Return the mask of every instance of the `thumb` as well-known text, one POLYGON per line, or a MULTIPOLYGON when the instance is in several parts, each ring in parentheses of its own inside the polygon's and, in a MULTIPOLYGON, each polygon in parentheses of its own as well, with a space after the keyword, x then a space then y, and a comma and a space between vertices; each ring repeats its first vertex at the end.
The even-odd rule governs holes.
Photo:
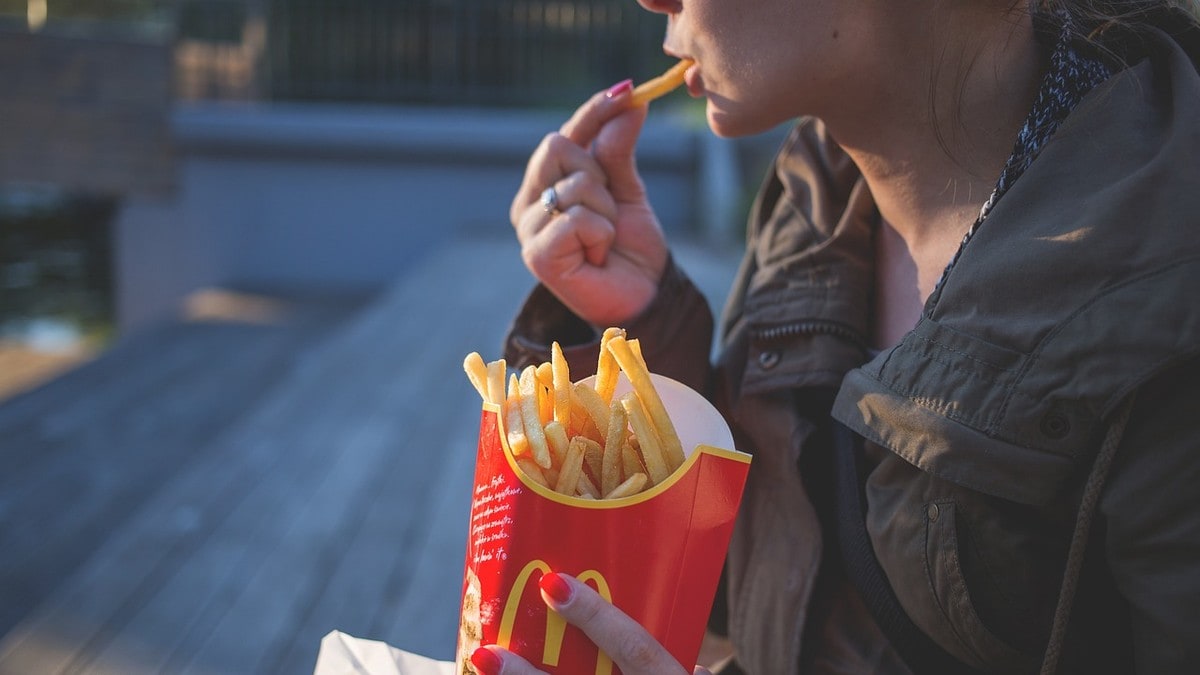
POLYGON ((648 107, 644 106, 629 106, 601 129, 592 146, 593 155, 608 177, 609 189, 617 204, 645 200, 645 188, 637 169, 635 152, 638 139, 646 120, 648 107))

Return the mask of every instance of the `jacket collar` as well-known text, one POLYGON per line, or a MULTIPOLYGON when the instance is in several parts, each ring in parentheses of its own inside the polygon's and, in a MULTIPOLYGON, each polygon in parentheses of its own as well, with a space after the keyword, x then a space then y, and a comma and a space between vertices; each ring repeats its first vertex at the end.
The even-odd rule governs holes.
POLYGON ((1164 36, 1152 56, 1111 78, 1085 98, 995 210, 947 277, 940 294, 915 329, 900 344, 847 376, 833 410, 837 419, 927 471, 983 492, 1028 503, 1043 503, 1090 449, 1108 415, 1128 392, 1161 370, 1200 353, 1200 305, 1194 298, 1200 283, 1200 189, 1200 127, 1194 114, 1200 107, 1200 78, 1185 52, 1164 36))

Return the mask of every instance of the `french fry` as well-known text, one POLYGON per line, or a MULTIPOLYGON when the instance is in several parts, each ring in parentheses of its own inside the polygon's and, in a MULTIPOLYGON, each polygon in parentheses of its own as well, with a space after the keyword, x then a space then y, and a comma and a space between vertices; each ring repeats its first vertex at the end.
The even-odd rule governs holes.
POLYGON ((507 396, 504 408, 506 435, 510 449, 515 457, 529 452, 528 441, 524 429, 524 422, 522 418, 518 379, 514 373, 510 379, 507 396))
POLYGON ((609 425, 604 443, 600 479, 601 494, 606 495, 615 489, 621 481, 622 457, 622 450, 626 441, 628 425, 628 416, 619 401, 615 401, 610 405, 609 416, 609 425))
POLYGON ((566 456, 570 441, 566 428, 556 420, 545 425, 543 430, 545 434, 552 457, 552 461, 555 466, 561 466, 566 456))
MULTIPOLYGON (((632 350, 624 338, 617 337, 609 342, 609 348, 629 380, 634 391, 644 407, 660 442, 665 459, 668 463, 668 470, 672 471, 683 463, 684 455, 681 442, 663 403, 654 386, 644 360, 632 350)), ((643 444, 643 455, 645 440, 635 426, 635 430, 643 444)), ((651 470, 651 479, 657 483, 658 479, 651 470)))
POLYGON ((643 367, 647 366, 640 346, 640 340, 636 339, 627 340, 627 344, 637 360, 643 367))
POLYGON ((644 105, 668 93, 683 84, 686 70, 694 63, 691 59, 682 59, 661 75, 645 82, 635 88, 631 96, 631 100, 634 105, 644 105))
POLYGON ((577 496, 595 499, 598 499, 602 496, 599 490, 586 474, 581 474, 577 488, 577 496))
POLYGON ((525 426, 525 433, 530 449, 531 455, 538 466, 544 469, 552 466, 548 447, 543 428, 538 405, 538 385, 535 366, 528 366, 522 371, 519 381, 520 404, 521 416, 525 426))
POLYGON ((477 352, 471 352, 464 360, 463 367, 470 382, 475 388, 485 402, 493 402, 489 395, 488 384, 488 374, 487 367, 481 355, 477 352))
POLYGON ((599 442, 603 442, 603 435, 597 428, 590 415, 575 392, 574 387, 583 385, 573 385, 571 396, 572 411, 571 416, 570 436, 583 435, 599 442))
POLYGON ((657 485, 667 478, 671 471, 668 466, 655 431, 635 392, 630 392, 618 399, 628 414, 631 426, 638 439, 642 458, 645 464, 651 483, 657 485))
MULTIPOLYGON (((584 449, 584 466, 589 475, 599 480, 602 474, 603 456, 603 449, 602 444, 589 440, 584 449)), ((599 496, 599 490, 596 490, 597 496, 599 496)))
POLYGON ((542 385, 539 378, 535 383, 535 389, 538 402, 538 408, 539 420, 543 426, 553 420, 554 411, 553 409, 554 403, 552 390, 542 385))
POLYGON ((502 404, 506 401, 505 382, 505 377, 507 373, 506 361, 501 359, 487 363, 488 399, 492 402, 498 404, 502 404))
POLYGON ((551 388, 554 386, 553 369, 551 362, 546 362, 536 366, 537 379, 545 388, 551 388))
POLYGON ((576 437, 570 444, 563 464, 559 471, 559 476, 554 488, 557 492, 568 495, 574 495, 578 488, 579 478, 582 474, 582 470, 584 458, 584 452, 583 443, 587 440, 582 437, 576 437))
POLYGON ((600 343, 600 351, 594 387, 605 405, 610 405, 619 375, 619 367, 615 359, 608 349, 608 344, 613 337, 625 337, 625 330, 611 326, 603 332, 600 343))
POLYGON ((549 484, 547 478, 542 470, 532 459, 523 456, 516 458, 516 462, 519 468, 532 480, 540 485, 548 488, 549 484))
POLYGON ((579 382, 574 387, 574 392, 579 402, 582 406, 600 434, 604 434, 608 427, 608 404, 604 403, 599 394, 592 388, 579 382))
POLYGON ((646 485, 648 480, 647 475, 643 473, 635 473, 623 482, 604 495, 603 499, 616 499, 633 495, 642 491, 646 485))
POLYGON ((634 446, 636 439, 631 436, 621 447, 622 476, 626 479, 638 473, 645 473, 646 470, 640 459, 640 453, 634 446))
POLYGON ((554 403, 553 408, 555 420, 566 426, 570 424, 571 408, 571 393, 572 385, 569 367, 560 345, 556 340, 552 345, 552 354, 551 358, 553 395, 554 403))

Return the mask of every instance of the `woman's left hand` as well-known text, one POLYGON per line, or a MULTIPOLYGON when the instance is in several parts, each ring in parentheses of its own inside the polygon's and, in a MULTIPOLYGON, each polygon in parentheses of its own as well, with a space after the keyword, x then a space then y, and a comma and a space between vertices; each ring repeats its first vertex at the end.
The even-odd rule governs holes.
MULTIPOLYGON (((539 582, 544 602, 568 622, 578 627, 606 654, 610 657, 624 675, 686 675, 687 671, 638 623, 604 599, 589 586, 568 575, 548 573, 539 582)), ((543 673, 521 657, 495 645, 479 647, 471 657, 472 663, 482 675, 531 675, 543 673)), ((696 667, 693 675, 709 674, 704 668, 696 667)))

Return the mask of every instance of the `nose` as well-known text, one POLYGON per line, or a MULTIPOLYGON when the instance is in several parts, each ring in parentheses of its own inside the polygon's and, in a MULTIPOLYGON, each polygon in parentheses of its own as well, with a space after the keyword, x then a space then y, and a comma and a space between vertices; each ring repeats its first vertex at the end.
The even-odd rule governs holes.
POLYGON ((639 4, 649 11, 664 14, 671 14, 678 13, 682 8, 682 0, 638 0, 639 4))

